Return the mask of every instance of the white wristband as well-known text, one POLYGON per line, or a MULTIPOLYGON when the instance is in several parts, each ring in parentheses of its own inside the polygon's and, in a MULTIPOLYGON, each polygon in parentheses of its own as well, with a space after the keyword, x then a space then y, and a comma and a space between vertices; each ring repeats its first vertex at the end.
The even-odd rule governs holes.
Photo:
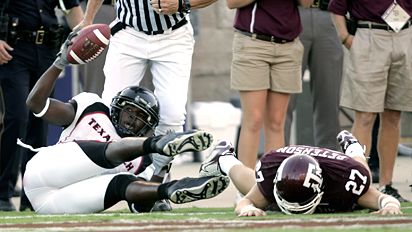
POLYGON ((391 206, 400 208, 400 202, 395 198, 391 196, 385 195, 381 195, 379 198, 379 208, 381 209, 387 207, 387 206, 391 206))
POLYGON ((37 114, 33 112, 33 114, 34 116, 39 118, 43 116, 44 116, 48 109, 50 104, 50 98, 47 98, 46 103, 44 107, 41 112, 37 113, 37 114))

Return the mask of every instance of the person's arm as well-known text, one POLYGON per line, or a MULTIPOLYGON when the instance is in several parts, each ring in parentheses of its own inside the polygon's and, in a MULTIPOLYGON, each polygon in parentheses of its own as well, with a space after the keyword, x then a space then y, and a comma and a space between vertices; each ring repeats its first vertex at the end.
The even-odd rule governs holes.
POLYGON ((338 34, 338 36, 340 39, 343 45, 348 49, 350 49, 353 40, 353 36, 349 34, 346 24, 346 20, 345 16, 336 14, 335 13, 331 13, 331 16, 338 34))
POLYGON ((69 27, 72 29, 81 22, 84 16, 82 8, 80 6, 76 6, 76 7, 71 8, 65 16, 67 20, 69 27))
POLYGON ((369 187, 368 191, 358 199, 358 204, 363 207, 368 209, 377 210, 377 211, 371 213, 375 214, 379 214, 383 215, 390 214, 402 214, 402 212, 400 206, 400 202, 395 198, 391 196, 384 194, 380 192, 376 189, 372 187, 369 187))
POLYGON ((94 19, 97 13, 102 5, 104 0, 88 0, 86 10, 85 10, 83 19, 82 19, 78 25, 73 28, 73 31, 77 30, 89 25, 93 24, 94 19))
POLYGON ((190 4, 190 9, 198 9, 206 7, 212 4, 218 0, 151 0, 151 4, 153 8, 156 12, 160 13, 159 9, 161 9, 161 14, 172 14, 178 12, 179 8, 179 5, 185 6, 186 4, 190 4))
POLYGON ((31 110, 36 117, 40 117, 46 120, 50 123, 61 126, 68 125, 74 120, 75 114, 75 110, 73 106, 69 103, 64 103, 56 99, 50 98, 50 96, 54 88, 56 82, 60 74, 66 65, 67 66, 69 64, 67 60, 67 47, 69 46, 71 38, 75 37, 75 33, 72 33, 64 43, 59 53, 57 58, 54 62, 43 74, 36 83, 32 90, 30 92, 26 102, 27 107, 31 110))
POLYGON ((268 205, 268 202, 261 192, 256 183, 251 190, 250 190, 246 196, 239 201, 235 209, 235 211, 236 215, 241 216, 262 216, 267 214, 261 209, 268 205))

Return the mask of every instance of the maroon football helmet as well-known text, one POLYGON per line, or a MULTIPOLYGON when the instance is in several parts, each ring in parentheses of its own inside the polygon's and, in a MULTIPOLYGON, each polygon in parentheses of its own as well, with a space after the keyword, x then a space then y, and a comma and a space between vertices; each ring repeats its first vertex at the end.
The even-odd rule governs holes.
POLYGON ((278 168, 276 176, 274 180, 274 188, 273 192, 277 203, 280 209, 287 214, 310 214, 314 212, 316 207, 320 202, 323 194, 322 188, 323 178, 321 174, 322 171, 317 161, 309 155, 301 154, 294 154, 285 159, 278 168))

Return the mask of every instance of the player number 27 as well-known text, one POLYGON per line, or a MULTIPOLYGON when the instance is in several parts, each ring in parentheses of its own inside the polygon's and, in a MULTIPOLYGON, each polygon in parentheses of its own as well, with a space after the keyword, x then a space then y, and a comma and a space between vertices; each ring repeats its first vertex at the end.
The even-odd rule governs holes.
POLYGON ((360 196, 365 187, 365 185, 367 181, 367 176, 362 175, 357 169, 351 169, 351 173, 349 177, 350 180, 346 182, 345 189, 348 191, 352 191, 352 193, 360 196), (358 182, 355 182, 356 178, 360 178, 362 182, 361 184, 358 180, 358 182), (358 185, 359 183, 359 187, 358 185))

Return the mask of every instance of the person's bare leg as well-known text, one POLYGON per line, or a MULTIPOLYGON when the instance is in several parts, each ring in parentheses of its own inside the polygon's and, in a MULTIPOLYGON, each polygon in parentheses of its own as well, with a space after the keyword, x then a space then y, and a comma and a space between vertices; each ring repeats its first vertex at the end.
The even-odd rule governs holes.
POLYGON ((240 96, 242 108, 242 118, 241 129, 238 144, 238 157, 241 162, 249 168, 254 169, 255 165, 256 165, 257 155, 259 148, 260 131, 262 127, 264 119, 264 115, 266 110, 267 90, 262 90, 260 91, 240 91, 240 96))
POLYGON ((390 184, 392 180, 395 162, 397 156, 398 146, 400 138, 400 124, 401 112, 399 111, 385 110, 381 115, 380 120, 381 118, 378 139, 378 148, 380 172, 379 174, 380 178, 379 182, 379 186, 382 186, 390 184))
POLYGON ((285 143, 285 139, 284 130, 286 114, 288 107, 289 98, 289 94, 280 93, 269 91, 267 99, 264 129, 265 129, 265 152, 283 147, 284 147, 285 143))
POLYGON ((372 130, 374 122, 376 118, 376 113, 373 113, 356 111, 351 133, 357 138, 360 143, 361 144, 366 146, 365 157, 369 157, 370 150, 371 148, 372 134, 372 130))

